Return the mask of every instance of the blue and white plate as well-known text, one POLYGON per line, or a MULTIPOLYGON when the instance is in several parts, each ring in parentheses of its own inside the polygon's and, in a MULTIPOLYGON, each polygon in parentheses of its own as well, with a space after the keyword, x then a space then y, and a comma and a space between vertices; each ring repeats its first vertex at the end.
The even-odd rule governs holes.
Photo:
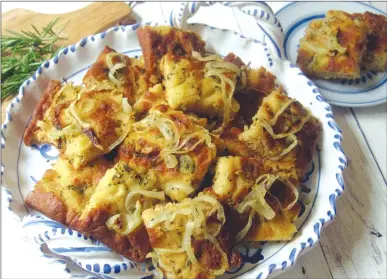
MULTIPOLYGON (((281 23, 284 30, 284 37, 283 46, 286 58, 295 63, 297 58, 298 49, 300 40, 304 35, 306 28, 311 21, 318 18, 323 18, 328 10, 342 10, 349 13, 363 13, 367 11, 377 14, 382 14, 386 16, 386 13, 376 8, 369 4, 358 2, 296 2, 288 5, 277 11, 276 16, 281 23)), ((355 107, 376 105, 386 102, 387 98, 387 73, 379 73, 368 71, 362 73, 360 78, 354 79, 329 80, 317 79, 313 80, 322 93, 325 98, 329 103, 341 106, 355 107)))
MULTIPOLYGON (((59 152, 49 145, 44 145, 29 147, 24 145, 22 138, 24 131, 30 120, 34 108, 41 96, 49 80, 54 79, 80 83, 84 74, 103 49, 107 45, 131 57, 141 55, 136 33, 137 25, 115 27, 105 32, 87 37, 75 44, 64 49, 55 57, 41 66, 32 77, 23 83, 17 96, 7 108, 7 117, 2 126, 1 136, 2 162, 1 168, 2 188, 2 209, 5 213, 14 215, 20 219, 24 238, 34 242, 48 261, 63 264, 66 271, 76 278, 90 278, 94 276, 105 278, 151 278, 154 270, 150 264, 138 264, 122 257, 98 241, 85 236, 43 216, 24 205, 24 199, 44 173, 57 158, 59 152)), ((251 61, 251 67, 263 66, 277 76, 279 82, 290 96, 295 98, 311 110, 323 125, 322 135, 314 159, 306 176, 302 182, 305 186, 301 196, 302 211, 297 222, 298 232, 291 241, 264 243, 258 248, 250 246, 240 248, 243 261, 241 266, 230 271, 220 278, 267 278, 270 274, 284 270, 294 264, 300 253, 318 242, 322 228, 336 216, 336 198, 341 195, 344 188, 342 172, 348 162, 341 146, 342 137, 340 129, 334 120, 331 107, 324 99, 316 85, 304 76, 294 64, 288 61, 270 58, 276 56, 276 49, 261 41, 245 38, 237 33, 198 24, 192 25, 188 24, 185 28, 198 32, 206 42, 208 50, 223 55, 233 52, 247 62, 251 61)), ((181 11, 188 9, 188 5, 183 4, 176 13, 179 17, 170 23, 179 22, 181 11)), ((143 23, 147 25, 158 25, 158 23, 143 23)), ((263 17, 274 22, 272 13, 271 18, 263 17)))

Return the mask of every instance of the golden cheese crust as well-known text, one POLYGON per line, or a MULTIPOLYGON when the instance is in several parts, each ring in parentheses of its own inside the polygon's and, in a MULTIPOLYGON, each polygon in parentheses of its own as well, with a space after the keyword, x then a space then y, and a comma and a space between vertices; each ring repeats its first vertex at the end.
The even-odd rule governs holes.
MULTIPOLYGON (((41 98, 35 107, 31 120, 26 129, 24 133, 24 141, 25 145, 30 146, 32 145, 34 141, 39 141, 43 143, 50 143, 56 145, 56 142, 52 142, 46 137, 42 137, 38 139, 36 134, 39 129, 41 129, 37 126, 37 122, 43 120, 47 111, 48 111, 51 106, 55 96, 62 86, 60 81, 56 81, 52 80, 48 84, 41 98)), ((51 118, 57 119, 54 114, 51 118)))
POLYGON ((247 144, 239 139, 239 135, 244 131, 240 129, 235 127, 227 127, 223 133, 219 136, 214 136, 213 139, 215 146, 216 144, 218 156, 225 156, 229 155, 245 157, 253 156, 254 153, 250 150, 247 144))
POLYGON ((366 12, 360 16, 359 16, 363 21, 367 30, 367 49, 365 54, 363 58, 362 65, 368 70, 380 72, 384 72, 387 71, 387 18, 382 15, 378 15, 368 12, 366 12))
POLYGON ((268 94, 274 90, 276 77, 271 73, 264 68, 265 67, 261 67, 258 69, 248 69, 247 72, 247 89, 254 89, 258 91, 267 95, 268 94))
POLYGON ((277 179, 263 197, 266 203, 275 211, 276 215, 270 221, 261 215, 257 215, 253 218, 251 226, 245 237, 245 240, 256 241, 277 241, 290 239, 297 230, 294 222, 297 218, 300 208, 299 204, 296 204, 290 208, 285 210, 281 209, 280 204, 289 205, 294 198, 294 194, 282 183, 278 183, 278 179, 289 181, 297 187, 298 183, 297 175, 295 171, 289 172, 275 171, 266 167, 265 160, 242 157, 230 156, 219 158, 216 168, 216 172, 212 188, 217 197, 220 201, 228 204, 234 211, 229 217, 234 225, 234 230, 241 231, 248 221, 248 212, 239 212, 240 206, 248 196, 259 179, 267 175, 274 175, 277 179))
POLYGON ((87 88, 70 84, 64 84, 62 85, 58 82, 52 82, 47 89, 41 101, 35 109, 34 115, 25 132, 24 139, 26 145, 30 145, 33 143, 50 143, 60 149, 64 157, 71 162, 74 168, 78 168, 87 163, 104 154, 108 153, 120 143, 128 133, 132 119, 132 115, 130 111, 125 110, 125 105, 130 108, 127 100, 122 93, 115 89, 87 88))
POLYGON ((228 217, 228 208, 223 208, 223 205, 217 201, 211 189, 208 189, 193 199, 186 199, 178 203, 169 203, 165 205, 158 205, 143 212, 143 217, 144 223, 148 232, 151 245, 154 250, 152 257, 158 257, 156 268, 160 269, 167 278, 189 278, 200 279, 215 278, 215 275, 221 274, 232 266, 239 265, 241 261, 239 255, 233 251, 234 237, 231 223, 222 219, 223 214, 228 217), (194 211, 203 213, 203 219, 196 219, 191 216, 179 213, 186 211, 194 211), (194 230, 192 231, 189 242, 185 244, 185 235, 189 229, 188 223, 195 224, 194 230), (195 262, 188 254, 187 244, 189 246, 196 260, 195 262), (213 240, 210 241, 207 234, 213 235, 213 240), (164 253, 167 249, 171 252, 164 253), (184 247, 183 251, 180 247, 184 247))
POLYGON ((261 216, 255 218, 258 220, 254 220, 252 227, 246 237, 246 240, 251 241, 284 241, 291 240, 297 231, 296 225, 294 223, 297 219, 301 209, 300 203, 296 203, 291 209, 286 211, 280 212, 271 220, 267 220, 261 216))
POLYGON ((149 85, 143 74, 145 71, 144 66, 144 62, 142 58, 138 59, 130 58, 124 55, 118 53, 113 49, 105 45, 105 49, 101 52, 96 61, 88 70, 83 79, 83 84, 88 88, 98 88, 111 90, 114 89, 123 94, 128 100, 129 104, 132 104, 145 92, 149 85), (109 75, 109 74, 113 67, 119 63, 122 67, 117 69, 117 75, 119 82, 113 82, 109 75))
POLYGON ((303 107, 301 103, 290 98, 282 92, 282 88, 278 88, 264 98, 262 104, 253 119, 253 122, 249 129, 239 135, 239 140, 245 142, 250 149, 259 157, 266 159, 268 167, 272 164, 274 170, 289 170, 295 168, 299 179, 303 177, 312 159, 319 137, 321 130, 321 125, 319 121, 311 115, 309 110, 303 107), (284 154, 284 150, 289 151, 284 154))
POLYGON ((146 71, 149 76, 158 74, 158 63, 163 56, 168 53, 179 57, 187 55, 191 55, 192 51, 203 52, 205 47, 205 43, 195 32, 184 31, 167 26, 154 27, 144 26, 146 27, 141 27, 137 30, 137 34, 144 57, 146 71))
POLYGON ((341 11, 335 11, 331 10, 326 13, 326 18, 314 20, 310 23, 306 30, 305 37, 300 40, 300 46, 297 59, 297 64, 302 70, 308 76, 326 79, 337 78, 356 78, 360 77, 361 64, 364 53, 366 49, 367 35, 366 29, 362 21, 351 15, 341 11))
MULTIPOLYGON (((146 255, 150 249, 148 237, 144 226, 140 225, 138 228, 128 235, 122 235, 106 227, 106 220, 112 215, 113 204, 106 201, 101 201, 101 196, 106 188, 106 184, 103 183, 103 179, 106 175, 108 168, 112 166, 112 163, 104 159, 100 159, 77 170, 73 169, 70 163, 61 157, 57 162, 53 170, 47 170, 43 177, 36 185, 34 190, 30 192, 25 201, 27 205, 41 212, 50 218, 59 222, 73 229, 77 230, 102 242, 124 256, 132 260, 139 261, 144 261, 146 255)), ((118 186, 113 185, 109 188, 118 190, 118 186)), ((114 202, 119 201, 110 195, 110 199, 114 202)))
POLYGON ((118 155, 120 159, 129 162, 129 165, 140 173, 144 173, 149 169, 155 170, 158 181, 168 196, 174 200, 180 200, 193 193, 199 188, 200 184, 208 170, 216 155, 216 148, 209 142, 211 138, 203 127, 195 123, 190 117, 179 111, 172 110, 166 104, 159 104, 152 108, 149 115, 139 123, 134 124, 134 128, 128 135, 123 143, 119 148, 118 155), (159 126, 148 127, 148 121, 154 119, 159 126), (166 163, 169 158, 176 163, 168 167, 166 163), (179 190, 182 186, 185 189, 179 190), (160 130, 160 126, 165 128, 160 130), (168 136, 169 132, 171 137, 168 136))
MULTIPOLYGON (((170 54, 166 54, 162 59, 160 65, 160 70, 164 80, 165 94, 167 102, 171 108, 187 112, 191 112, 208 117, 216 117, 220 118, 224 115, 225 106, 223 97, 221 81, 217 77, 206 75, 209 71, 205 69, 206 63, 198 60, 192 57, 179 57, 177 58, 170 54)), ((231 120, 239 109, 239 103, 233 98, 230 103, 231 120)), ((232 71, 223 73, 235 86, 237 77, 232 71)))

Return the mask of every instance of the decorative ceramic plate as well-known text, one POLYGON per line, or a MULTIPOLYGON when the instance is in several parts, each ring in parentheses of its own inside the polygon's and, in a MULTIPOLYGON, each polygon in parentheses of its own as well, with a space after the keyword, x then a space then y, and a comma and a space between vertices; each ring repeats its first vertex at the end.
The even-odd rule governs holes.
MULTIPOLYGON (((386 16, 386 13, 368 4, 357 2, 296 2, 288 5, 277 11, 276 16, 281 23, 285 32, 283 44, 285 57, 294 63, 296 62, 299 44, 299 40, 304 36, 305 30, 312 19, 323 18, 328 10, 342 10, 349 13, 363 13, 367 11, 377 14, 382 14, 386 16)), ((378 73, 370 71, 362 73, 360 78, 354 79, 329 80, 317 79, 313 80, 322 93, 325 98, 329 103, 341 106, 348 106, 352 107, 369 106, 375 105, 386 102, 387 98, 387 73, 378 73)))
MULTIPOLYGON (((18 95, 7 109, 7 117, 1 132, 2 163, 1 170, 3 190, 3 205, 9 214, 15 214, 22 220, 23 236, 28 239, 37 243, 37 247, 49 261, 54 261, 65 265, 65 269, 75 277, 90 278, 90 276, 106 278, 151 278, 153 269, 151 265, 132 262, 119 255, 101 243, 85 236, 45 217, 25 206, 24 199, 44 173, 57 158, 59 152, 47 144, 30 147, 24 145, 22 138, 25 128, 31 118, 33 110, 49 80, 54 79, 80 83, 83 76, 106 44, 131 57, 141 55, 136 33, 137 25, 115 27, 105 32, 85 38, 76 44, 63 49, 56 57, 42 65, 21 87, 18 95)), ((299 231, 291 241, 281 242, 261 243, 259 248, 247 247, 240 248, 243 264, 220 278, 266 278, 271 273, 280 271, 294 264, 299 254, 304 250, 314 245, 319 239, 322 228, 333 219, 336 213, 335 200, 342 192, 344 187, 342 172, 346 164, 346 158, 341 147, 342 133, 333 118, 331 106, 327 104, 314 83, 307 79, 295 65, 288 61, 271 59, 272 54, 266 43, 242 37, 237 33, 197 24, 186 28, 198 32, 206 42, 208 51, 224 55, 232 51, 246 61, 251 61, 251 67, 263 66, 277 76, 279 82, 290 96, 295 98, 311 110, 323 125, 321 140, 307 175, 302 182, 305 186, 300 198, 303 206, 297 225, 299 231)), ((157 25, 157 23, 146 23, 146 25, 157 25)))

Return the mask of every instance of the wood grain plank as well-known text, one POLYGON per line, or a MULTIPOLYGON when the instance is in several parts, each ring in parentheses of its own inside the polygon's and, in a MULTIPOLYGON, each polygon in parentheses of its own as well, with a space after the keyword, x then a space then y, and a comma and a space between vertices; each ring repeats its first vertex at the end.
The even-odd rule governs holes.
POLYGON ((378 169, 375 161, 370 152, 358 126, 349 108, 334 108, 335 118, 342 129, 344 138, 343 147, 351 162, 344 173, 345 185, 344 193, 337 203, 337 210, 338 214, 335 222, 324 230, 321 236, 321 244, 331 271, 333 278, 386 278, 386 185, 382 176, 378 169))
POLYGON ((317 245, 300 257, 297 261, 295 265, 285 272, 275 277, 277 279, 291 279, 295 278, 299 279, 318 278, 323 278, 325 279, 332 278, 329 268, 325 258, 320 244, 317 245))
POLYGON ((54 31, 59 32, 68 21, 69 23, 61 36, 68 38, 59 42, 62 45, 70 45, 76 43, 82 38, 92 34, 100 32, 104 30, 108 27, 113 26, 121 21, 126 23, 131 20, 131 9, 125 2, 96 2, 76 11, 60 14, 42 14, 23 9, 15 9, 5 13, 2 16, 2 29, 3 35, 6 29, 17 31, 24 30, 32 30, 31 24, 33 24, 39 29, 55 19, 59 18, 57 25, 54 27, 54 31))
POLYGON ((354 108, 351 110, 360 129, 362 134, 364 137, 370 150, 370 151, 377 162, 379 169, 383 174, 385 181, 387 177, 387 103, 377 106, 365 108, 354 108))

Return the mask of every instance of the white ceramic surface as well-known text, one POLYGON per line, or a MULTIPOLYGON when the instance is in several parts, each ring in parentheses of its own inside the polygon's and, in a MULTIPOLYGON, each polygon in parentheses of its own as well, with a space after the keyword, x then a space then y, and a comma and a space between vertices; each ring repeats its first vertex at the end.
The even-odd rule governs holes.
MULTIPOLYGON (((328 10, 342 10, 351 13, 361 13, 368 11, 373 13, 386 15, 386 13, 368 4, 359 2, 296 2, 288 5, 277 11, 276 16, 283 26, 284 32, 283 49, 284 47, 285 57, 294 63, 296 62, 299 44, 299 40, 304 36, 305 30, 311 20, 318 18, 323 18, 325 14, 328 10)), ((315 79, 313 80, 320 89, 326 100, 332 104, 351 107, 376 105, 387 101, 387 73, 378 73, 366 71, 362 73, 360 78, 351 80, 346 79, 332 80, 315 79)))
MULTIPOLYGON (((25 206, 23 200, 26 195, 33 187, 36 180, 40 179, 44 172, 56 158, 58 152, 48 145, 26 147, 22 141, 22 135, 34 108, 49 80, 54 79, 65 80, 79 83, 87 69, 95 60, 104 45, 108 45, 130 56, 140 55, 141 53, 135 31, 140 26, 136 25, 113 28, 103 33, 87 37, 75 45, 65 48, 58 56, 42 65, 32 77, 24 83, 20 89, 19 94, 7 109, 7 117, 1 131, 2 165, 3 205, 10 214, 15 214, 22 219, 23 234, 28 239, 36 242, 48 259, 66 265, 66 270, 75 276, 87 277, 94 274, 104 278, 147 277, 151 272, 143 273, 150 268, 143 264, 138 265, 121 257, 100 243, 71 230, 32 211, 25 206)), ((281 270, 293 265, 300 252, 316 243, 319 239, 322 227, 331 221, 336 213, 335 200, 341 194, 344 187, 342 172, 347 162, 341 147, 341 132, 333 118, 331 107, 324 100, 315 84, 306 78, 294 64, 274 58, 276 55, 268 45, 259 41, 245 38, 236 33, 202 25, 196 24, 185 27, 199 33, 207 43, 207 50, 222 55, 232 51, 254 67, 264 66, 278 77, 279 84, 283 85, 287 93, 311 109, 313 113, 323 124, 322 136, 312 165, 304 182, 311 191, 301 194, 301 202, 306 207, 297 223, 300 232, 290 242, 272 243, 264 243, 261 249, 241 248, 244 265, 223 276, 225 278, 265 278, 274 271, 281 270)), ((152 25, 157 23, 146 23, 152 25)))

